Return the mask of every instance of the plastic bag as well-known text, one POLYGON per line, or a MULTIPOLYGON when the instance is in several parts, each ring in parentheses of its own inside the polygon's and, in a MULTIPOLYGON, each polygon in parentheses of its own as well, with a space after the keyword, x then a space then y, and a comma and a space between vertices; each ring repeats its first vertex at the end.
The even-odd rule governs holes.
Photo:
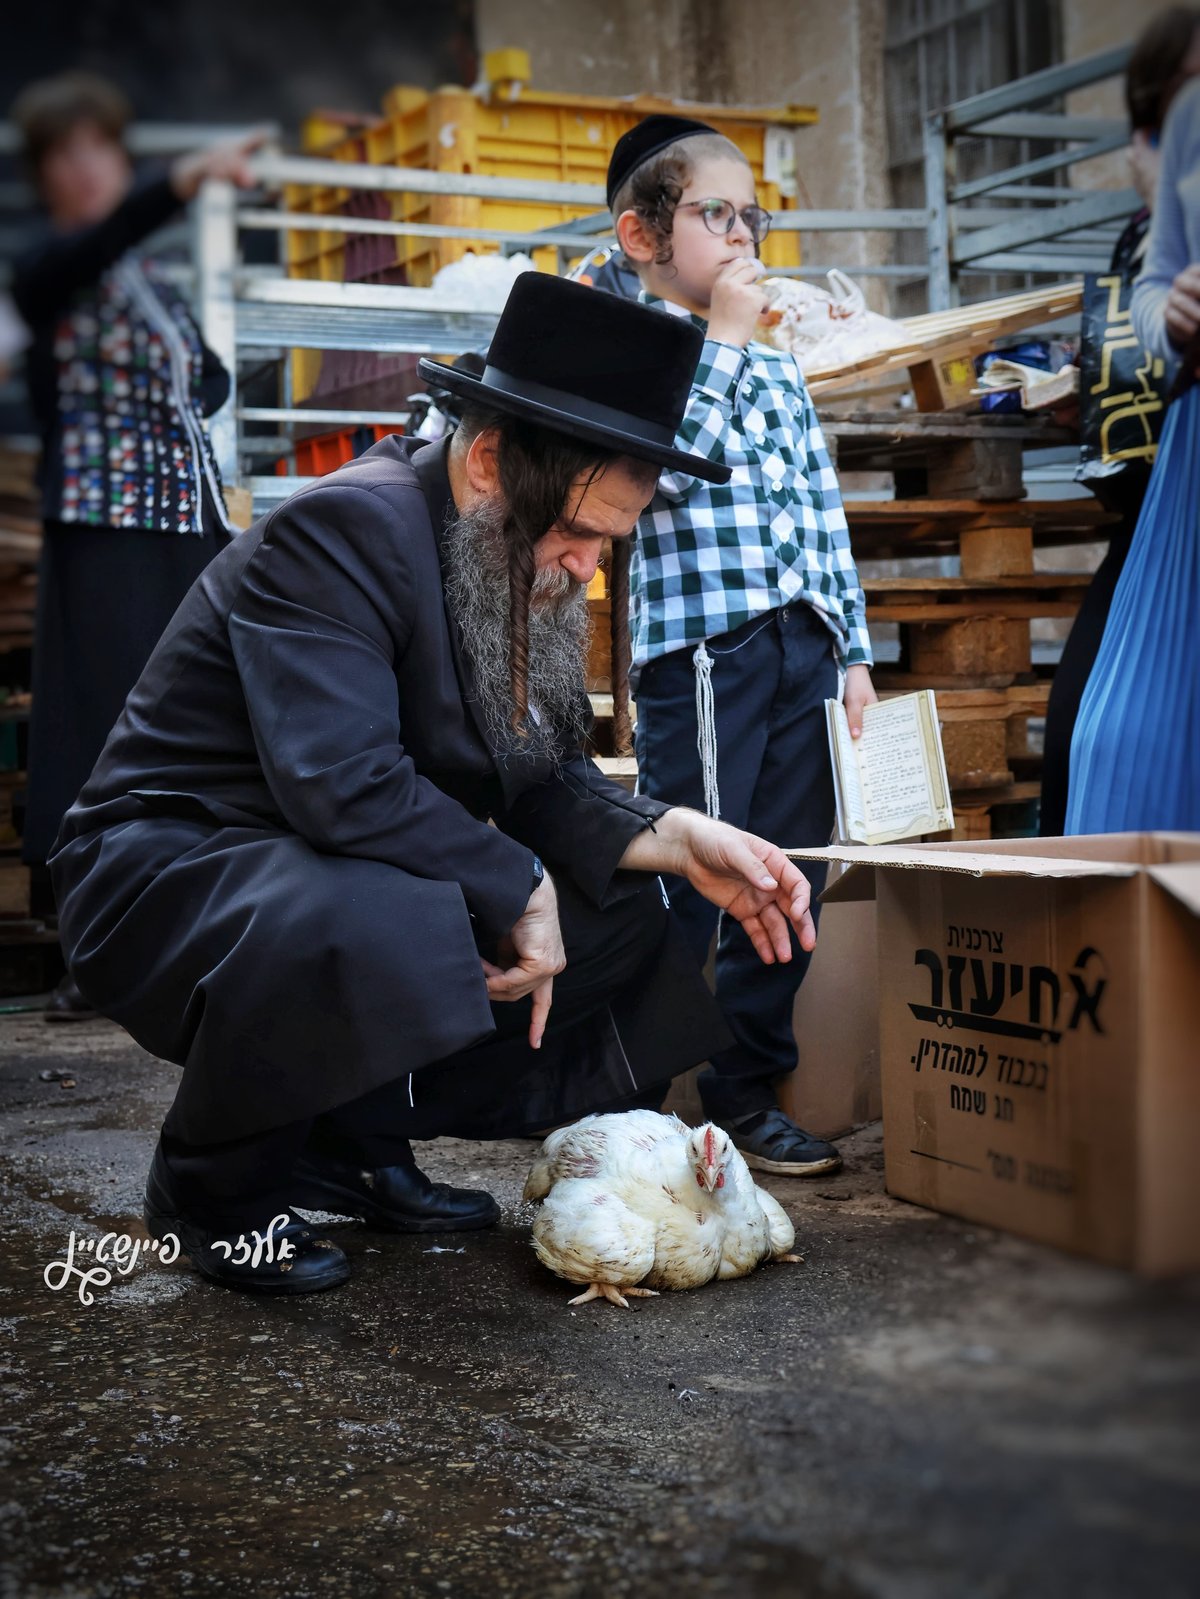
POLYGON ((827 275, 828 289, 801 279, 764 278, 761 285, 770 306, 759 331, 764 341, 795 355, 802 369, 848 365, 904 343, 908 335, 901 324, 868 309, 862 289, 842 271, 833 268, 827 275))
POLYGON ((1119 272, 1085 276, 1082 317, 1081 364, 1081 463, 1075 478, 1091 486, 1132 470, 1143 470, 1153 462, 1163 422, 1166 383, 1163 362, 1142 349, 1133 333, 1130 308, 1134 283, 1119 272))
POLYGON ((469 251, 461 258, 440 269, 433 278, 432 288, 468 302, 477 310, 499 310, 503 308, 513 284, 518 276, 527 271, 536 270, 535 263, 527 255, 517 254, 507 258, 491 254, 479 255, 469 251))

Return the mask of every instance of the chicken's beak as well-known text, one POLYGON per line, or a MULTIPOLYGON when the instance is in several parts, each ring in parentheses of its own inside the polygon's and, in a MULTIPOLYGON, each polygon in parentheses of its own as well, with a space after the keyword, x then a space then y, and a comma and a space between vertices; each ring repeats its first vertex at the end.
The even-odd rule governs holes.
POLYGON ((697 1169, 697 1176, 701 1185, 705 1191, 710 1193, 723 1186, 724 1180, 723 1170, 719 1167, 702 1166, 697 1169))

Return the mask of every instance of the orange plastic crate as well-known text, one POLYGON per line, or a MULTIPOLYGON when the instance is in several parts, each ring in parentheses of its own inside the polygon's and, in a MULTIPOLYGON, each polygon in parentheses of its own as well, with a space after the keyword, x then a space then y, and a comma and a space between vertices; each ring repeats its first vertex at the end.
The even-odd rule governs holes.
MULTIPOLYGON (((385 425, 376 424, 348 427, 309 437, 295 444, 295 474, 299 476, 324 476, 361 455, 367 448, 399 430, 385 425)), ((286 457, 276 462, 276 476, 291 476, 292 469, 286 457)))

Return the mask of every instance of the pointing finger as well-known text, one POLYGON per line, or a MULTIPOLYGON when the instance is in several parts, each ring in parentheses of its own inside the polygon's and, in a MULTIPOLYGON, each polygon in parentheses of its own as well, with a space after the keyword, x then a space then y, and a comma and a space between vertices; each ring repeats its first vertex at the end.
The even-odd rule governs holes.
POLYGON ((553 979, 550 978, 533 991, 532 1011, 529 1035, 530 1046, 534 1049, 540 1049, 552 1003, 553 979))

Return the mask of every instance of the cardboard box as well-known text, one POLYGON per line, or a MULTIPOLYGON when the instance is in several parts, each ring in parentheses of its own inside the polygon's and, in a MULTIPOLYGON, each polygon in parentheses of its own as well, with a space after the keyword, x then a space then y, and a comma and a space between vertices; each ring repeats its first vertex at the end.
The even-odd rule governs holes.
POLYGON ((1157 1277, 1200 1268, 1200 834, 1127 834, 1096 837, 802 852, 853 864, 827 892, 832 903, 874 898, 877 907, 885 1161, 888 1190, 898 1197, 1157 1277))
POLYGON ((952 355, 916 363, 909 368, 910 379, 918 410, 924 412, 977 407, 979 398, 972 393, 977 380, 974 362, 970 356, 952 355))
POLYGON ((831 1138, 881 1116, 878 990, 875 945, 876 906, 868 901, 838 903, 832 900, 822 907, 816 951, 795 1002, 793 1020, 799 1059, 798 1069, 780 1085, 780 1106, 803 1128, 818 1137, 831 1138))

